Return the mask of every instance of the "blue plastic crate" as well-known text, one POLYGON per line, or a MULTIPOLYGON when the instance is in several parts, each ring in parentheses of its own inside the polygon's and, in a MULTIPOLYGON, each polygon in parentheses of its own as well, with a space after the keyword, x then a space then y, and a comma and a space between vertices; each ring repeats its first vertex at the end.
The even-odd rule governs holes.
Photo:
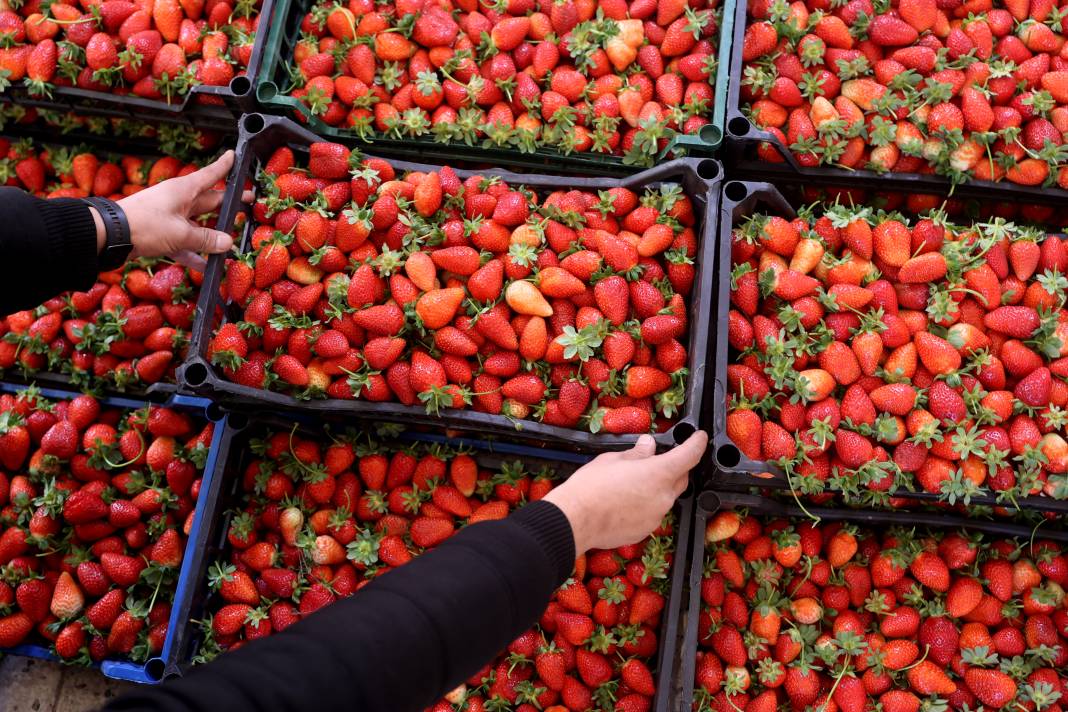
MULTIPOLYGON (((216 424, 203 473, 191 531, 188 537, 172 605, 167 637, 160 655, 143 663, 120 660, 105 660, 95 666, 108 678, 133 682, 153 684, 162 680, 166 670, 174 664, 177 656, 176 631, 189 624, 187 618, 188 605, 181 605, 190 598, 192 588, 198 584, 197 572, 189 562, 207 530, 205 520, 214 510, 210 498, 219 490, 214 480, 217 474, 221 477, 221 468, 216 467, 227 425, 227 416, 213 407, 209 399, 176 394, 172 394, 162 402, 123 397, 103 397, 98 399, 103 407, 134 410, 151 405, 191 412, 216 424)), ((48 660, 60 661, 47 646, 29 643, 9 648, 0 648, 0 652, 48 660)), ((38 388, 40 394, 54 400, 71 400, 79 393, 48 388, 38 388)), ((15 393, 25 390, 27 385, 0 382, 0 392, 15 393)))

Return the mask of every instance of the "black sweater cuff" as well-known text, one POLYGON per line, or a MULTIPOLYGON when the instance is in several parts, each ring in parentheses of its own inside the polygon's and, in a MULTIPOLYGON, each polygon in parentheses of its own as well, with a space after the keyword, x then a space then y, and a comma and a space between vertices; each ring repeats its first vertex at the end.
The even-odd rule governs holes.
POLYGON ((67 271, 65 282, 71 290, 89 290, 96 280, 98 272, 98 258, 96 226, 90 208, 79 199, 63 198, 37 202, 38 211, 45 228, 45 237, 49 242, 52 254, 62 255, 67 271))
POLYGON ((537 501, 524 507, 512 515, 512 520, 526 529, 544 550, 555 566, 557 579, 556 585, 562 584, 572 573, 575 561, 575 545, 572 527, 565 515, 557 506, 549 502, 537 501))

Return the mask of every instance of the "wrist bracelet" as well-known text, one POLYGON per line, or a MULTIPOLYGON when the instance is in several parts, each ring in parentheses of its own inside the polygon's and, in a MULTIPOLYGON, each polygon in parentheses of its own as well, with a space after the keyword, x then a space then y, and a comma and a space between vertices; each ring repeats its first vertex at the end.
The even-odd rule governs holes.
POLYGON ((105 229, 105 244, 98 257, 98 263, 99 271, 109 271, 115 269, 124 264, 133 248, 129 224, 124 211, 115 201, 99 197, 83 198, 84 203, 96 209, 100 215, 105 229))

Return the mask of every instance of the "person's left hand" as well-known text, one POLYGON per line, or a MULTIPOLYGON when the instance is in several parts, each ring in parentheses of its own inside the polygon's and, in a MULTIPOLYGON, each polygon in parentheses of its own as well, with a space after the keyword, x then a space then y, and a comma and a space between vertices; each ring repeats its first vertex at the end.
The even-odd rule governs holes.
POLYGON ((226 233, 198 225, 189 219, 218 210, 223 200, 223 191, 215 190, 214 186, 226 177, 234 163, 234 151, 228 151, 211 164, 191 174, 168 180, 134 194, 119 201, 129 223, 133 248, 130 258, 168 256, 189 267, 202 271, 206 261, 197 253, 214 254, 228 252, 234 246, 231 237, 226 233))

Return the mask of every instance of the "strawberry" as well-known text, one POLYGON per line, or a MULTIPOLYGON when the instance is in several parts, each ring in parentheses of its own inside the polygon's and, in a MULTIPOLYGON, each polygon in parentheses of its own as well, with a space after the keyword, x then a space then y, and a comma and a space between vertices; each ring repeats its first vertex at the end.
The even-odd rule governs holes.
POLYGON ((21 643, 33 629, 33 622, 24 612, 16 612, 0 618, 0 644, 4 647, 13 647, 21 643))
POLYGON ((995 709, 1000 709, 1006 706, 1016 697, 1017 691, 1016 682, 1006 674, 998 670, 987 670, 979 668, 968 668, 964 674, 964 680, 969 689, 983 704, 995 709))
POLYGON ((335 143, 319 142, 310 146, 310 151, 308 167, 312 175, 318 178, 337 180, 349 177, 350 151, 344 145, 335 143))

